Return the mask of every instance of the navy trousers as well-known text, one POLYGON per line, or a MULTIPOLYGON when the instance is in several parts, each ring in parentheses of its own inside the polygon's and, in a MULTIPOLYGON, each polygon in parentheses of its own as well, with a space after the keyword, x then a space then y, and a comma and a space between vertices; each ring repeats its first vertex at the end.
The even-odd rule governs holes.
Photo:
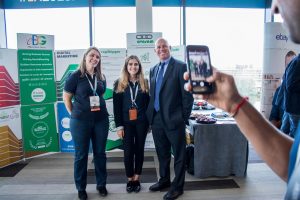
POLYGON ((108 135, 109 122, 108 117, 100 121, 71 119, 70 122, 70 128, 74 143, 75 147, 74 175, 75 183, 77 191, 82 191, 86 189, 87 181, 87 171, 88 155, 89 151, 90 141, 92 141, 95 170, 96 179, 97 187, 106 185, 107 174, 106 163, 106 154, 105 150, 106 146, 106 142, 108 135))

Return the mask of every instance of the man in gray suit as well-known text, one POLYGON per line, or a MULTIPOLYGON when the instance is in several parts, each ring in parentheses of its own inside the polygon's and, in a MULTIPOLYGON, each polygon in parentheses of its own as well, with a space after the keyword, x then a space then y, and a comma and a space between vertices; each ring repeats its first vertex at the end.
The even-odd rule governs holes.
POLYGON ((185 63, 175 59, 170 54, 170 47, 167 41, 163 38, 158 38, 155 44, 155 51, 160 61, 160 63, 150 69, 150 100, 147 112, 147 117, 152 128, 152 132, 157 154, 159 161, 160 180, 149 188, 150 191, 159 191, 170 186, 171 186, 168 192, 164 196, 164 200, 172 200, 177 198, 183 194, 183 190, 185 177, 185 150, 186 146, 185 135, 185 125, 188 121, 191 111, 193 103, 193 99, 192 94, 184 90, 184 82, 183 75, 187 68, 185 63), (171 149, 174 156, 174 164, 175 176, 171 185, 170 173, 171 149))

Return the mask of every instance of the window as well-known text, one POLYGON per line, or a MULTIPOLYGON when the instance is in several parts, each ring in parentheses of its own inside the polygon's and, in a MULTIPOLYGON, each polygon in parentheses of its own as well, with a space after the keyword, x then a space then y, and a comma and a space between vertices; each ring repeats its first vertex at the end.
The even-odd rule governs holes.
POLYGON ((187 8, 186 25, 186 36, 187 44, 203 44, 209 46, 211 54, 211 63, 217 68, 230 74, 234 75, 238 88, 242 95, 249 96, 252 103, 258 108, 260 103, 261 83, 261 75, 263 59, 264 16, 264 9, 240 9, 218 8, 187 8))
POLYGON ((181 40, 181 33, 180 35, 181 29, 181 16, 180 7, 153 7, 152 13, 153 17, 153 32, 162 32, 162 36, 167 39, 170 45, 173 46, 179 45, 182 43, 181 40))
POLYGON ((89 45, 89 19, 88 8, 62 8, 56 9, 9 9, 5 10, 6 16, 7 38, 8 48, 17 49, 17 33, 44 34, 50 35, 54 35, 55 45, 55 50, 74 49, 86 49, 89 45))
POLYGON ((132 33, 136 32, 136 8, 134 7, 95 7, 94 10, 94 42, 96 47, 103 48, 126 48, 127 44, 126 35, 128 33, 132 33))

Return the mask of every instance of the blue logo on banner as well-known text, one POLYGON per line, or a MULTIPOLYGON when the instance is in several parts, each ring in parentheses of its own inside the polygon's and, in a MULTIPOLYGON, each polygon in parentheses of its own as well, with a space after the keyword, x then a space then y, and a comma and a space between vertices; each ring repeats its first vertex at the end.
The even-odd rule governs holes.
POLYGON ((70 130, 70 116, 65 107, 64 103, 60 102, 57 103, 58 122, 59 133, 60 147, 61 152, 74 152, 74 144, 70 130))

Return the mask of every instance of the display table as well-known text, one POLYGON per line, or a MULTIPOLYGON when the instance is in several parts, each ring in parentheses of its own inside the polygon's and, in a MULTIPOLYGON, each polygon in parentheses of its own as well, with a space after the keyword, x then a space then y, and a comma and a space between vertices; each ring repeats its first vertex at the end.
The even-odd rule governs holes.
POLYGON ((194 138, 194 167, 195 177, 201 178, 212 177, 216 176, 217 177, 236 176, 241 177, 246 175, 247 166, 248 158, 248 142, 246 138, 242 134, 234 121, 219 121, 215 124, 199 124, 194 121, 196 120, 190 120, 190 125, 191 133, 194 138))

